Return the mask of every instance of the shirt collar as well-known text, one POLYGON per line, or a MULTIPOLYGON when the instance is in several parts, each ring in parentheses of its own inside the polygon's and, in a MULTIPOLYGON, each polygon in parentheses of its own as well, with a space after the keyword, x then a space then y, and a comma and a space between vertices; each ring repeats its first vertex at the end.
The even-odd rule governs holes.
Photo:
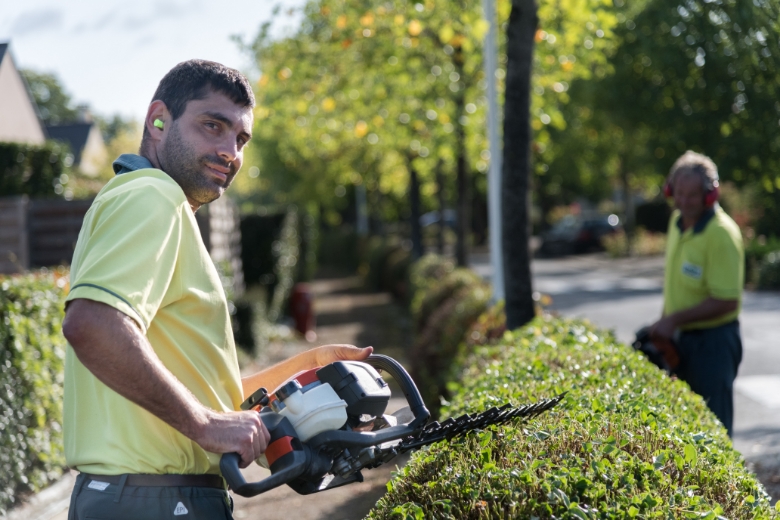
MULTIPOLYGON (((711 207, 705 211, 693 227, 692 231, 695 235, 703 231, 708 223, 715 215, 715 207, 711 207)), ((676 224, 681 234, 685 231, 682 224, 682 215, 680 215, 677 220, 676 224)))
POLYGON ((114 161, 112 165, 114 172, 118 175, 142 169, 146 169, 153 168, 153 166, 147 158, 134 154, 122 154, 114 161))

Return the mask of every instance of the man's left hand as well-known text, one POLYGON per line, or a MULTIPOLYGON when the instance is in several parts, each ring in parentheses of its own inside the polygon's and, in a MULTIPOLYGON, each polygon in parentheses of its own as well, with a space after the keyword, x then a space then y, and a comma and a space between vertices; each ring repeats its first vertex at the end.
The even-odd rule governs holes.
POLYGON ((314 366, 324 366, 337 361, 364 361, 373 351, 373 347, 358 348, 353 345, 343 344, 332 344, 318 347, 312 350, 314 366))
POLYGON ((659 320, 650 327, 650 338, 660 338, 665 340, 669 340, 673 338, 676 327, 677 327, 675 322, 671 316, 665 316, 659 320))

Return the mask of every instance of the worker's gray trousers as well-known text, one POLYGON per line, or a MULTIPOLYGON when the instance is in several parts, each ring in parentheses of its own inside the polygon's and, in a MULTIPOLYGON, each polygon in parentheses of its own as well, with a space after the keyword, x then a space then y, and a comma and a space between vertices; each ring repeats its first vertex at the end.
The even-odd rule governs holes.
POLYGON ((232 520, 232 502, 226 490, 202 487, 178 487, 134 486, 103 483, 80 474, 77 478, 71 498, 68 520, 232 520))

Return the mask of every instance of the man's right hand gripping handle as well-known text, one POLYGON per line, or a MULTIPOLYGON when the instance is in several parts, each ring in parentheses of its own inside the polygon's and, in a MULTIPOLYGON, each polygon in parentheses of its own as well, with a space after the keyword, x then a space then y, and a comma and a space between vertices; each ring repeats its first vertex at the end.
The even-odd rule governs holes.
POLYGON ((240 467, 245 468, 264 453, 270 441, 270 435, 258 412, 250 411, 219 413, 208 410, 204 422, 200 427, 198 435, 193 439, 206 451, 219 454, 230 453, 236 453, 240 455, 240 467))

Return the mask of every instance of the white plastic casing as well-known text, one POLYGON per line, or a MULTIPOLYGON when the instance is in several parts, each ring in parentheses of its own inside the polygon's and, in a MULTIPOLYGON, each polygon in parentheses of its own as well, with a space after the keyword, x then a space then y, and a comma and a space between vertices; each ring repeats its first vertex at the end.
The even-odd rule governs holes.
POLYGON ((296 391, 283 401, 285 406, 279 413, 287 417, 290 421, 301 441, 305 442, 314 436, 325 431, 338 430, 347 422, 347 403, 341 399, 329 384, 325 383, 314 387, 306 392, 296 391))

